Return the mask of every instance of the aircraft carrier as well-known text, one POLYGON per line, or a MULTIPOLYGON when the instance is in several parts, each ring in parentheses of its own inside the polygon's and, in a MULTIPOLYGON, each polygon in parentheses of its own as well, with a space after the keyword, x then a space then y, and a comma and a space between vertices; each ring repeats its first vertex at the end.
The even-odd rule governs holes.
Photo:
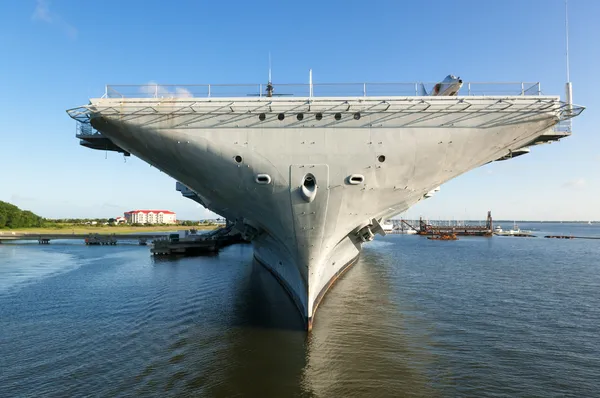
POLYGON ((572 105, 570 85, 564 102, 557 96, 542 94, 540 83, 467 83, 452 75, 434 84, 401 83, 313 84, 311 74, 307 85, 278 85, 178 85, 106 86, 104 96, 90 99, 89 104, 66 111, 77 121, 80 143, 90 148, 111 150, 134 155, 176 179, 181 192, 231 221, 253 244, 255 258, 272 272, 293 299, 310 331, 319 304, 335 280, 357 260, 363 244, 372 240, 376 234, 384 235, 383 221, 406 210, 417 202, 433 195, 444 182, 492 161, 510 159, 527 153, 534 145, 558 140, 571 134, 570 119, 580 114, 584 107, 572 105))

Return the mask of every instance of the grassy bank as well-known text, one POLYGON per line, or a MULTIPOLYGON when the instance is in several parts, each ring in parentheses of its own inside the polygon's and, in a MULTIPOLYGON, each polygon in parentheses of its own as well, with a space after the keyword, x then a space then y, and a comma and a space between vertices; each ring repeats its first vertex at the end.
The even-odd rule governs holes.
POLYGON ((105 226, 66 225, 62 225, 58 227, 40 227, 30 228, 8 229, 0 229, 0 233, 9 233, 13 232, 26 233, 53 234, 87 234, 91 233, 106 234, 122 234, 150 232, 168 232, 182 230, 188 230, 192 228, 199 230, 212 230, 218 227, 213 225, 199 226, 182 226, 178 225, 172 226, 105 226))

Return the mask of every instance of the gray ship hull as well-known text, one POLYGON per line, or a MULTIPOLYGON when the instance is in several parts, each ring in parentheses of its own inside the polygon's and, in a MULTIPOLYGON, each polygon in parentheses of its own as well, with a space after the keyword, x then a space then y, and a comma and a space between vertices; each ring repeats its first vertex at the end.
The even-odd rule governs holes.
POLYGON ((180 181, 195 192, 206 207, 236 222, 236 227, 252 240, 256 259, 267 267, 290 294, 310 330, 317 307, 332 284, 358 258, 362 245, 378 233, 384 235, 379 222, 402 212, 425 197, 427 193, 454 177, 508 154, 533 142, 557 124, 563 115, 564 107, 557 97, 520 97, 498 98, 476 97, 466 106, 457 98, 428 99, 428 107, 405 98, 340 98, 312 100, 243 99, 173 99, 157 104, 146 99, 95 99, 87 109, 92 126, 120 147, 180 181), (303 120, 293 115, 303 113, 303 120))

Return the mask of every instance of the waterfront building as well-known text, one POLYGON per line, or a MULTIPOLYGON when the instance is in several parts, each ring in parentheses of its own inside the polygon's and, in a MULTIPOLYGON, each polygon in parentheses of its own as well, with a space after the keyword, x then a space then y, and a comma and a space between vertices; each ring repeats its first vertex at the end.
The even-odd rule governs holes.
POLYGON ((125 219, 128 221, 126 222, 131 224, 135 223, 142 224, 176 224, 176 213, 171 211, 165 210, 133 210, 124 213, 125 219))

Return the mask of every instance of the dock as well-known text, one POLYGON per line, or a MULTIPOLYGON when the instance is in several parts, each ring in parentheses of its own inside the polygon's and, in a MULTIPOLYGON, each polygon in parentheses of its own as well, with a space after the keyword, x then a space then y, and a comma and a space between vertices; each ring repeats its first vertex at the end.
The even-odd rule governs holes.
POLYGON ((53 240, 83 240, 86 245, 115 245, 120 241, 137 241, 141 245, 145 245, 148 240, 164 238, 166 234, 103 234, 93 233, 83 234, 67 233, 63 234, 55 233, 48 234, 24 233, 0 231, 0 244, 4 241, 38 241, 39 244, 49 244, 53 240))
POLYGON ((227 226, 204 234, 197 234, 193 231, 182 231, 164 236, 160 239, 154 240, 151 246, 151 253, 158 256, 181 255, 191 255, 212 254, 216 253, 222 248, 233 244, 244 243, 248 243, 237 230, 234 229, 232 224, 227 226))
POLYGON ((47 245, 53 240, 83 240, 85 245, 92 246, 108 245, 113 246, 122 241, 137 241, 139 245, 147 245, 151 240, 151 246, 150 250, 153 255, 191 255, 217 253, 222 248, 233 244, 249 242, 229 224, 227 226, 205 233, 199 233, 194 229, 178 231, 174 233, 150 234, 103 234, 93 233, 83 234, 67 233, 63 234, 57 233, 46 234, 24 233, 0 231, 0 243, 7 241, 36 241, 40 244, 47 245))

